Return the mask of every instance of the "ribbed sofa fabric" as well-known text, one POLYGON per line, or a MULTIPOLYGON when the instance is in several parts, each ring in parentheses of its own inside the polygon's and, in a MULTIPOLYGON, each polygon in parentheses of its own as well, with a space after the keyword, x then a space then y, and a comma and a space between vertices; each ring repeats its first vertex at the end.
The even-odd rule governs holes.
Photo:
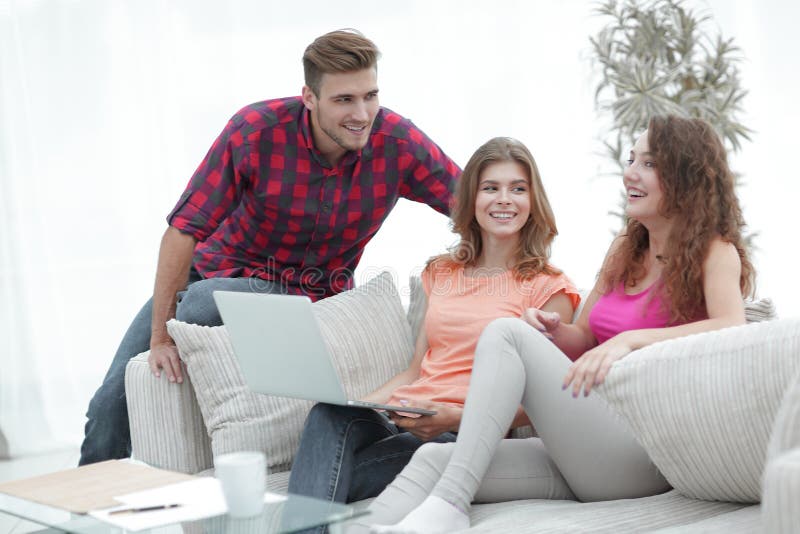
POLYGON ((149 351, 132 358, 126 366, 125 383, 133 453, 135 459, 145 462, 155 467, 192 474, 201 471, 211 465, 212 457, 209 439, 193 386, 189 380, 181 384, 169 383, 164 372, 159 379, 153 376, 147 361, 149 351))
POLYGON ((751 503, 761 500, 761 480, 774 421, 790 381, 800 369, 800 319, 786 319, 750 324, 671 340, 650 345, 615 363, 605 383, 598 390, 629 424, 655 464, 675 489, 687 496, 699 499, 751 503))
POLYGON ((769 461, 764 473, 762 509, 762 522, 765 532, 773 534, 792 534, 800 531, 800 446, 776 456, 769 461))
MULTIPOLYGON (((799 377, 794 378, 794 388, 783 393, 777 391, 785 380, 774 379, 775 396, 784 395, 776 417, 769 446, 769 461, 763 483, 763 505, 751 506, 745 504, 694 499, 682 495, 676 490, 649 498, 587 503, 542 500, 473 505, 470 533, 519 532, 520 533, 605 532, 656 532, 659 534, 793 532, 799 522, 795 512, 800 474, 797 471, 797 442, 793 437, 800 428, 797 419, 800 409, 799 377)), ((211 448, 190 378, 183 385, 169 384, 164 376, 157 380, 148 369, 146 353, 131 360, 125 373, 134 457, 157 466, 192 473, 211 467, 211 448)), ((692 386, 696 382, 711 390, 722 389, 725 397, 750 395, 763 387, 738 386, 715 373, 730 366, 742 368, 748 349, 723 365, 719 358, 702 369, 713 372, 705 379, 698 373, 666 392, 647 389, 662 363, 649 362, 641 364, 646 372, 638 389, 646 402, 658 404, 651 416, 660 417, 665 411, 683 413, 674 406, 664 408, 663 403, 693 402, 692 386)), ((603 389, 626 390, 615 394, 633 405, 632 411, 643 412, 648 418, 647 407, 631 393, 638 380, 621 364, 635 364, 636 354, 618 364, 603 389)), ((694 358, 686 351, 694 349, 695 343, 675 340, 670 350, 663 349, 664 357, 694 358)), ((272 491, 285 492, 289 473, 273 466, 268 485, 272 491)), ((748 315, 748 320, 767 319, 774 316, 774 309, 763 301, 745 304, 756 311, 748 315)), ((678 437, 684 436, 691 447, 698 447, 696 422, 679 427, 678 437)), ((759 346, 775 333, 771 330, 752 329, 753 340, 741 343, 746 346, 759 346)), ((382 302, 380 310, 372 307, 370 315, 397 314, 394 298, 382 302)), ((760 421, 762 417, 742 414, 730 432, 756 432, 742 421, 749 418, 760 421)), ((342 320, 341 335, 360 330, 360 326, 342 320)), ((273 437, 276 432, 283 432, 278 420, 274 432, 268 426, 256 431, 273 437)), ((710 455, 722 446, 718 439, 711 439, 710 455)), ((772 401, 759 400, 768 412, 775 407, 772 401)), ((292 416, 302 424, 305 413, 300 410, 292 416)), ((763 347, 749 356, 752 359, 762 358, 763 347)), ((703 430, 707 433, 725 427, 721 423, 703 430)), ((794 343, 792 335, 773 344, 794 343)), ((668 384, 679 382, 675 376, 662 378, 668 384)), ((699 362, 681 362, 680 366, 697 367, 699 362)), ((754 372, 747 381, 756 380, 762 371, 754 372)), ((358 355, 358 365, 364 365, 365 354, 358 355)), ((716 342, 713 338, 701 345, 713 347, 716 342)), ((415 306, 415 291, 411 292, 412 310, 415 306)), ((758 368, 772 361, 754 362, 758 368)), ((775 353, 785 352, 787 349, 776 346, 775 353)), ((226 424, 236 425, 241 416, 226 424)), ((378 288, 363 286, 370 293, 378 288)), ((360 314, 354 314, 352 320, 360 320, 360 314)), ((288 451, 290 445, 276 445, 288 451)), ((194 328, 180 327, 181 330, 195 331, 194 328)), ((741 449, 739 442, 731 445, 741 449)))
POLYGON ((775 458, 792 449, 800 447, 800 371, 791 380, 790 386, 786 390, 779 410, 776 416, 770 438, 768 452, 769 459, 775 458))
POLYGON ((767 464, 763 481, 762 512, 764 532, 787 534, 800 531, 800 371, 795 376, 785 394, 775 421, 769 444, 767 464))
POLYGON ((745 299, 744 304, 746 322, 751 323, 772 320, 777 318, 777 313, 774 304, 770 298, 763 298, 759 299, 745 299))
POLYGON ((469 533, 527 533, 536 534, 601 533, 608 534, 661 532, 675 534, 719 532, 720 534, 743 533, 752 534, 759 523, 758 507, 739 503, 701 501, 688 498, 673 490, 669 492, 649 497, 585 503, 574 501, 523 500, 492 504, 474 504, 470 513, 471 527, 469 533))
POLYGON ((409 304, 407 314, 407 320, 410 326, 413 340, 416 340, 420 331, 423 327, 428 300, 424 290, 420 276, 412 275, 409 279, 409 304))
MULTIPOLYGON (((167 325, 169 334, 175 341, 192 383, 210 437, 213 456, 243 450, 260 450, 265 452, 270 470, 281 471, 289 468, 298 444, 305 417, 312 404, 308 401, 256 394, 250 391, 241 373, 225 327, 205 327, 172 320, 167 325)), ((312 308, 324 339, 348 395, 358 399, 405 368, 413 353, 410 329, 395 286, 389 273, 383 273, 360 287, 314 303, 312 308)), ((264 339, 265 350, 269 349, 269 340, 264 339)))

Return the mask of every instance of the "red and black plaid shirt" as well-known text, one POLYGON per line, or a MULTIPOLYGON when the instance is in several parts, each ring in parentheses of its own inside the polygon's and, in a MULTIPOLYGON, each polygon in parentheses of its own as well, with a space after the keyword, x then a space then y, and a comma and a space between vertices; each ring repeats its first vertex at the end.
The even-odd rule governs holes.
POLYGON ((400 196, 427 204, 442 213, 449 214, 452 194, 460 169, 441 149, 407 119, 382 107, 377 116, 367 145, 359 152, 348 152, 334 169, 313 146, 308 113, 299 97, 263 101, 245 107, 232 118, 212 146, 168 218, 168 224, 198 239, 193 261, 195 269, 204 277, 256 277, 281 283, 287 292, 307 294, 313 298, 326 297, 352 287, 352 274, 369 240, 373 237, 400 196))

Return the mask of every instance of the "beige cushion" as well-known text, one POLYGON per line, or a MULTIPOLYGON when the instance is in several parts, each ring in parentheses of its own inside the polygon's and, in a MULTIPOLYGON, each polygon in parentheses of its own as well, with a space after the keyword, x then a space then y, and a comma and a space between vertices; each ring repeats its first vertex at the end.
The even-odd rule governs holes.
MULTIPOLYGON (((254 394, 245 385, 225 327, 205 327, 172 320, 167 325, 170 336, 174 339, 193 385, 211 441, 214 455, 241 450, 263 450, 267 455, 268 466, 274 471, 288 469, 297 448, 302 427, 312 402, 254 394)), ((312 307, 325 340, 348 395, 358 398, 371 391, 405 368, 412 354, 411 334, 395 287, 388 273, 383 273, 361 287, 315 303, 312 307)), ((269 340, 264 341, 265 350, 269 347, 269 340)))
POLYGON ((768 441, 776 414, 789 381, 800 368, 800 320, 788 319, 746 325, 657 343, 635 352, 615 364, 600 392, 630 425, 634 433, 653 461, 673 487, 685 495, 700 499, 742 502, 759 502, 761 495, 761 477, 764 467, 768 441))
POLYGON ((757 300, 745 299, 744 304, 746 321, 749 323, 777 319, 777 314, 774 305, 771 299, 767 298, 763 298, 757 300))
POLYGON ((425 313, 427 309, 427 296, 424 290, 420 276, 413 275, 409 277, 410 297, 407 315, 407 320, 410 326, 412 334, 412 339, 416 341, 420 331, 423 327, 424 323, 425 313))

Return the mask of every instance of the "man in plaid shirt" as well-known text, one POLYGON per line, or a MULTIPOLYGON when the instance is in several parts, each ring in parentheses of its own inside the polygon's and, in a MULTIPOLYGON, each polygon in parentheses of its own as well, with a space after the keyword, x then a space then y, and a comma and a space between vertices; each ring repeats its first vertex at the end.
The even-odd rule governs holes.
POLYGON ((204 325, 222 324, 211 295, 214 290, 284 292, 321 299, 352 287, 353 272, 367 244, 400 197, 422 202, 447 215, 459 167, 407 119, 379 105, 376 65, 379 53, 374 44, 358 32, 345 30, 323 35, 308 46, 303 57, 305 80, 302 96, 263 101, 247 106, 235 114, 215 141, 168 218, 168 226, 161 243, 153 298, 143 307, 126 333, 103 383, 90 402, 80 464, 130 456, 130 438, 124 388, 124 369, 130 357, 150 349, 149 365, 156 376, 165 371, 170 382, 182 383, 182 371, 175 345, 164 325, 171 318, 204 325))

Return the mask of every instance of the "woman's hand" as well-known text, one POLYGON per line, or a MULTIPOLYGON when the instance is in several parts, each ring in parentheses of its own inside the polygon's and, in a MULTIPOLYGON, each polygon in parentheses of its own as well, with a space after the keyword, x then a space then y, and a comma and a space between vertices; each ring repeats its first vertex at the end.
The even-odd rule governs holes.
POLYGON ((593 386, 603 383, 613 363, 627 355, 635 349, 632 336, 634 331, 628 331, 619 334, 588 351, 571 364, 563 382, 563 390, 572 385, 572 395, 577 398, 583 388, 584 396, 588 396, 593 386))
POLYGON ((459 427, 463 408, 445 404, 425 402, 419 402, 413 407, 434 410, 438 413, 428 416, 404 416, 395 412, 389 412, 390 419, 401 429, 410 433, 424 441, 429 441, 446 432, 457 432, 459 427))
POLYGON ((556 312, 548 312, 535 308, 527 308, 521 317, 526 322, 542 333, 549 339, 553 340, 553 334, 561 324, 561 316, 556 312))

